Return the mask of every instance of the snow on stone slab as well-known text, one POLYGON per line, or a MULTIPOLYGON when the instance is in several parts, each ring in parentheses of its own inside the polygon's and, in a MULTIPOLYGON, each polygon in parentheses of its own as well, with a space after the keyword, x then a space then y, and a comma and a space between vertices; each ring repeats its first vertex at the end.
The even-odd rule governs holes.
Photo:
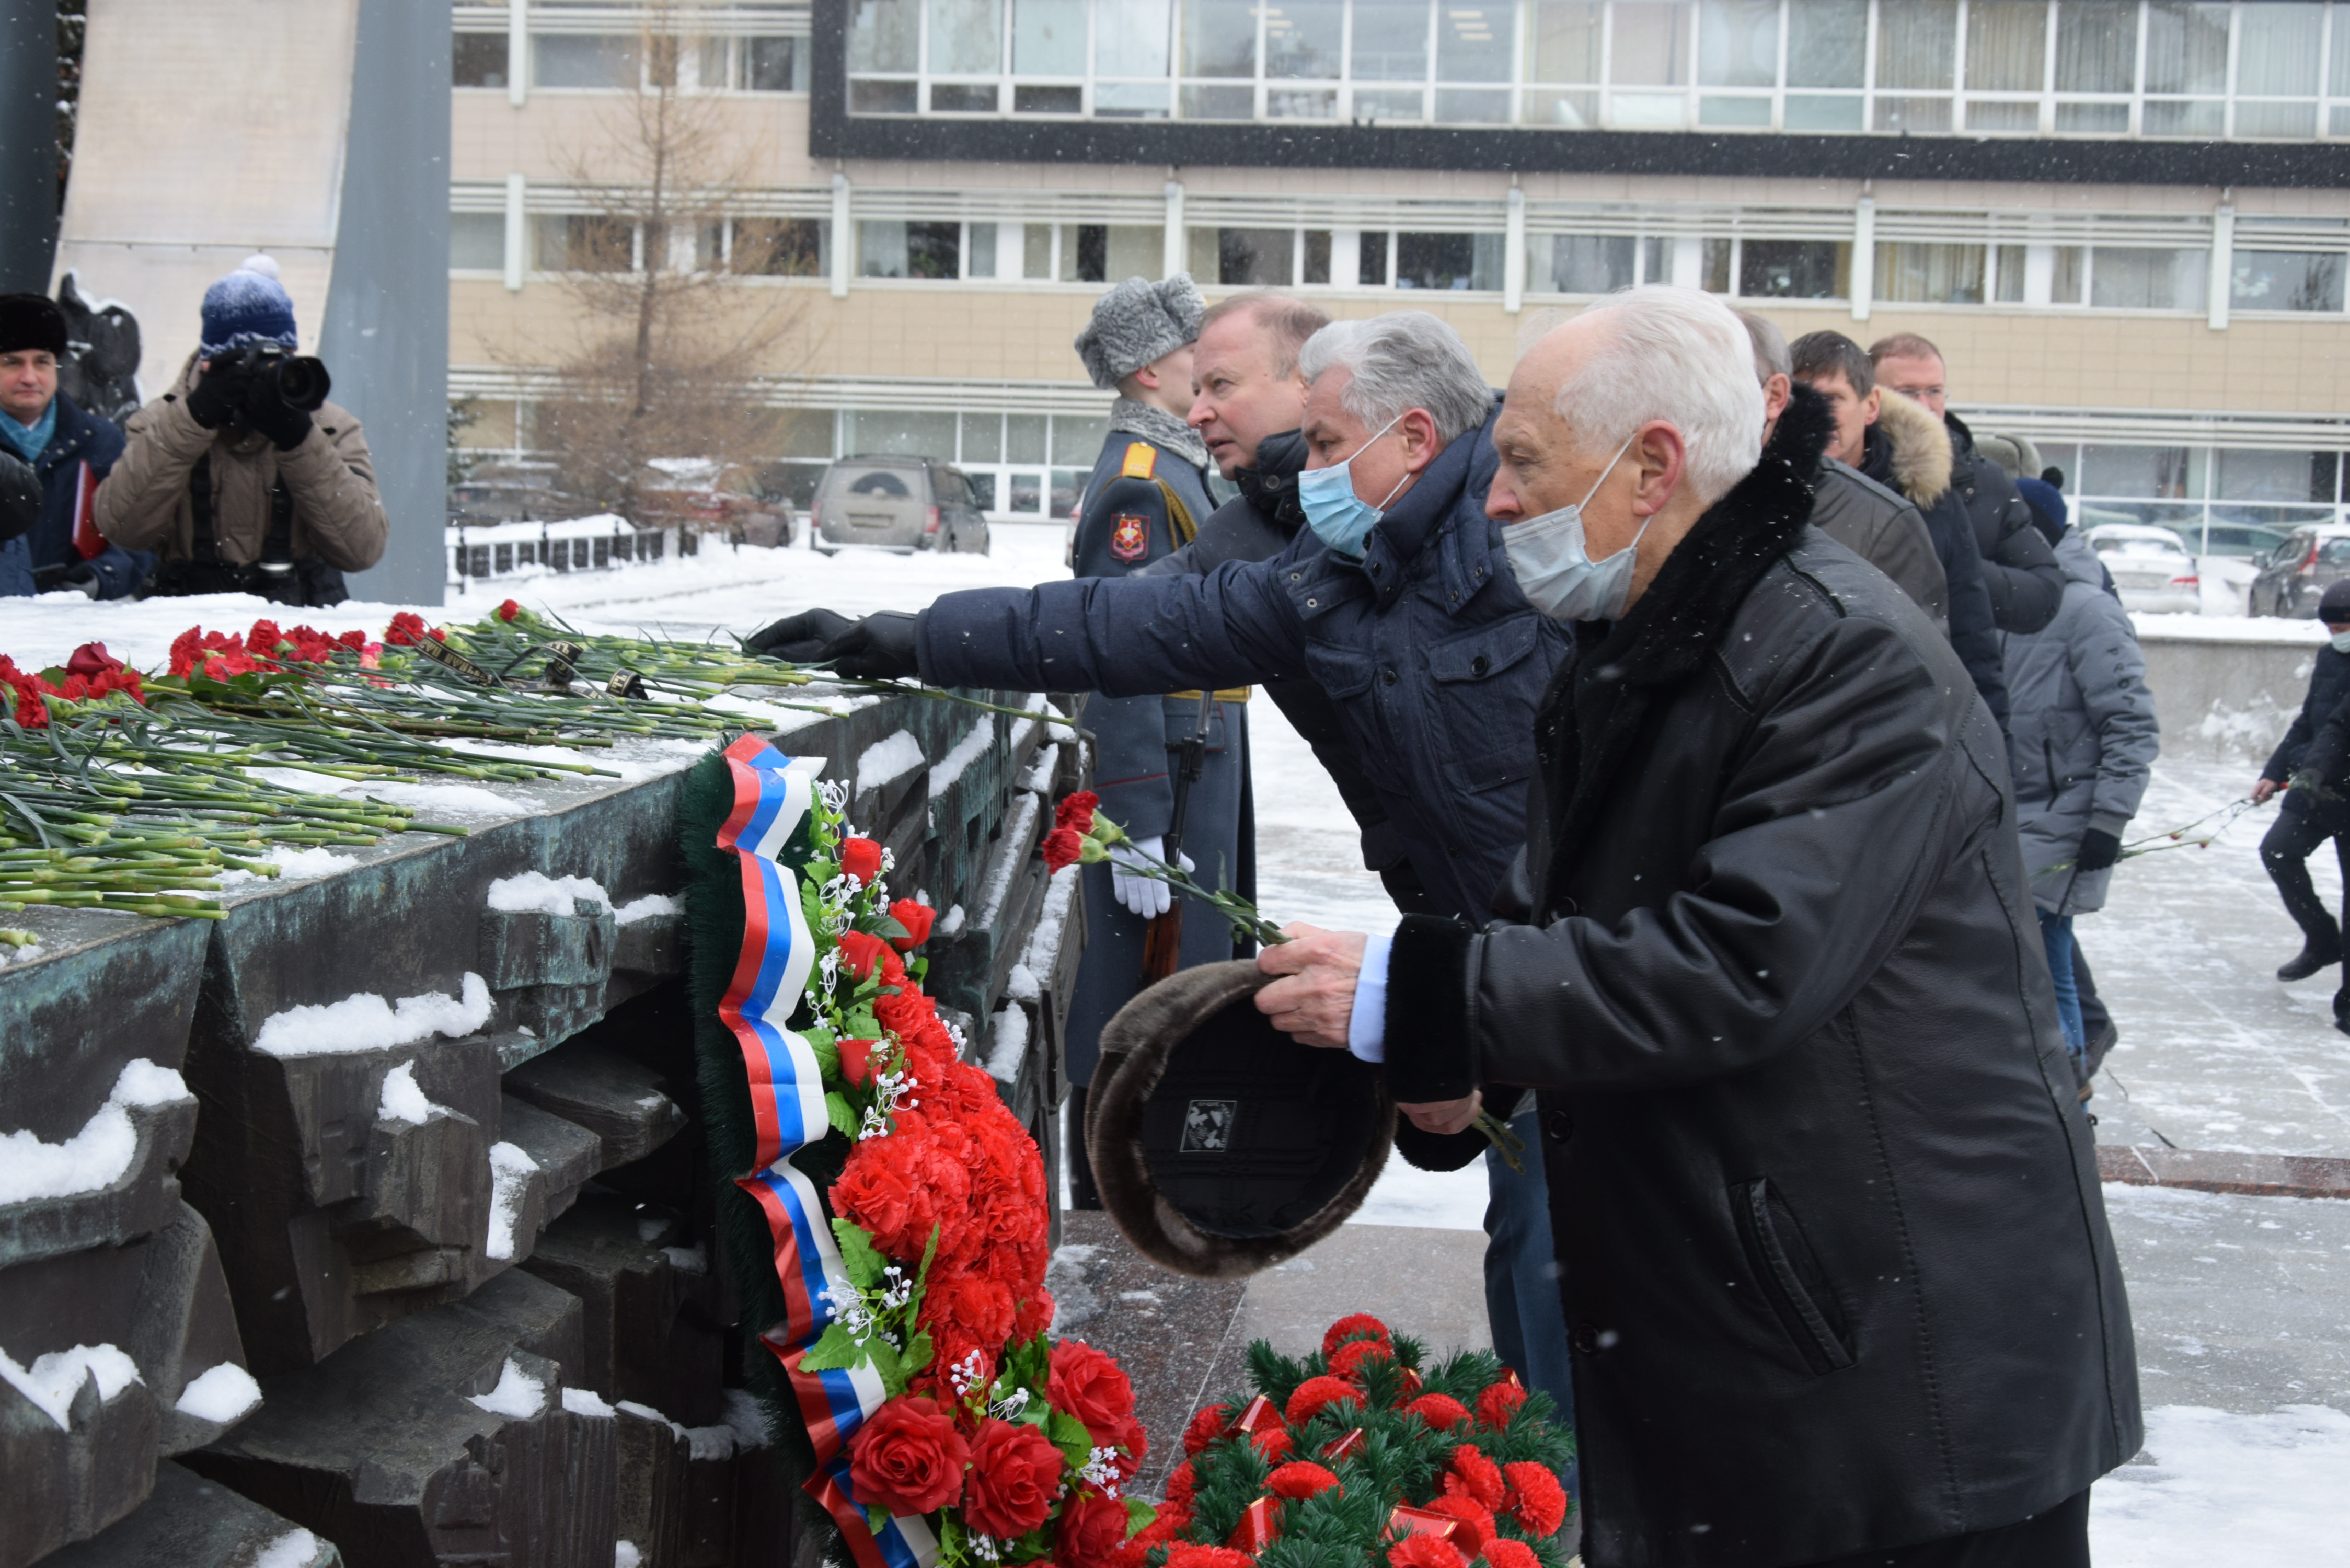
POLYGON ((297 1527, 275 1540, 254 1559, 251 1568, 309 1568, 317 1562, 327 1549, 321 1540, 307 1529, 297 1527))
POLYGON ((1016 962, 1006 978, 1005 994, 1013 1000, 1024 1002, 1036 1002, 1041 995, 1041 987, 1036 976, 1024 962, 1016 962))
POLYGON ((432 992, 389 1002, 375 993, 358 993, 332 1004, 301 1004, 266 1019, 256 1035, 255 1049, 282 1058, 370 1051, 407 1044, 436 1033, 453 1038, 476 1033, 489 1022, 494 1005, 485 981, 469 971, 462 978, 460 997, 432 992))
POLYGON ((497 1385, 487 1394, 469 1397, 470 1402, 487 1412, 517 1419, 527 1419, 538 1416, 546 1405, 545 1381, 525 1372, 510 1357, 504 1361, 497 1385))
POLYGON ((733 1431, 738 1449, 765 1449, 769 1440, 765 1416, 755 1397, 743 1389, 726 1389, 723 1394, 724 1421, 733 1431))
POLYGON ((2246 1414, 2198 1407, 2158 1407, 2146 1411, 2146 1447, 2139 1456, 2100 1480, 2092 1491, 2090 1536, 2096 1568, 2168 1568, 2196 1563, 2226 1563, 2230 1568, 2305 1568, 2350 1561, 2341 1529, 2345 1477, 2350 1477, 2350 1415, 2321 1405, 2293 1405, 2264 1414, 2246 1414))
POLYGON ((623 927, 653 918, 681 914, 681 905, 675 896, 661 894, 647 894, 632 900, 616 910, 616 922, 623 927))
POLYGON ((128 1112, 132 1106, 152 1106, 188 1097, 188 1091, 179 1073, 140 1057, 125 1064, 109 1096, 77 1133, 60 1144, 48 1144, 28 1129, 0 1134, 0 1205, 101 1191, 123 1178, 136 1157, 137 1134, 128 1112))
POLYGON ((449 1108, 432 1102, 417 1084, 414 1075, 415 1063, 404 1063, 387 1075, 382 1086, 378 1113, 380 1118, 401 1121, 420 1126, 437 1114, 451 1115, 449 1108))
POLYGON ((608 1419, 617 1418, 614 1407, 591 1389, 567 1387, 562 1392, 562 1406, 567 1412, 582 1417, 608 1419))
POLYGON ((575 900, 590 902, 604 910, 612 910, 612 901, 601 885, 589 878, 569 876, 553 878, 536 870, 494 881, 488 888, 487 906, 492 910, 511 913, 541 912, 559 916, 575 915, 575 900))
POLYGON ((997 1014, 993 1044, 984 1068, 991 1076, 1006 1085, 1016 1082, 1027 1046, 1029 1028, 1027 1016, 1024 1008, 1014 1005, 1004 1008, 997 1014))
POLYGON ((1058 774, 1063 747, 1058 742, 1042 746, 1029 772, 1020 781, 1021 787, 1041 794, 1048 791, 1058 774))
POLYGON ((18 1364, 4 1350, 0 1350, 0 1379, 5 1379, 52 1418, 60 1429, 70 1429, 70 1407, 87 1379, 96 1376, 101 1402, 110 1399, 133 1382, 143 1381, 130 1355, 109 1343, 94 1346, 78 1345, 68 1350, 49 1352, 35 1358, 29 1367, 18 1364))
POLYGON ((257 1383, 244 1368, 232 1362, 223 1362, 188 1382, 174 1407, 180 1412, 203 1420, 224 1424, 240 1419, 261 1403, 264 1396, 257 1383))
POLYGON ((1074 863, 1051 875, 1044 905, 1020 967, 1034 976, 1053 973, 1056 968, 1070 905, 1078 887, 1081 868, 1074 863))
POLYGON ((491 1146, 488 1154, 494 1186, 484 1254, 491 1259, 506 1260, 515 1257, 515 1231, 520 1204, 530 1176, 542 1168, 528 1153, 511 1142, 501 1141, 491 1146))
POLYGON ((677 1437, 684 1438, 688 1437, 688 1428, 650 1406, 632 1400, 615 1401, 615 1408, 643 1419, 658 1422, 669 1427, 677 1437))
POLYGON ((642 1559, 639 1549, 630 1542, 624 1540, 616 1541, 614 1568, 640 1568, 642 1559))
POLYGON ((983 718, 932 767, 929 780, 929 794, 933 800, 947 793, 975 761, 986 754, 993 743, 994 729, 992 719, 983 718))
MULTIPOLYGON (((320 846, 305 848, 279 848, 265 857, 280 868, 276 877, 267 879, 277 885, 318 879, 355 868, 360 862, 353 856, 338 854, 320 846)), ((224 888, 265 880, 255 874, 234 868, 221 875, 224 888)))
POLYGON ((856 789, 858 794, 884 785, 921 765, 925 760, 920 744, 910 731, 900 729, 865 749, 857 759, 856 789))

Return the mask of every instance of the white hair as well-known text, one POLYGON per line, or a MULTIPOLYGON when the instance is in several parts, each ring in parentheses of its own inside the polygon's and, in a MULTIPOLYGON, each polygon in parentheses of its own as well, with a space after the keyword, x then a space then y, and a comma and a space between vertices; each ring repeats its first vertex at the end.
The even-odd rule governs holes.
POLYGON ((1331 322, 1308 339, 1299 356, 1299 368, 1309 385, 1331 369, 1346 369, 1352 379, 1340 395, 1341 406, 1374 431, 1417 407, 1430 413, 1442 444, 1482 425, 1492 410, 1494 395, 1464 341, 1448 323, 1427 312, 1408 309, 1370 318, 1331 322))
POLYGON ((1611 330, 1581 369, 1560 384, 1553 410, 1570 428, 1586 456, 1611 454, 1645 423, 1660 420, 1676 427, 1686 443, 1686 480, 1697 498, 1710 505, 1728 492, 1758 463, 1766 410, 1756 377, 1755 346, 1740 317, 1720 299, 1695 288, 1652 284, 1624 290, 1594 302, 1582 317, 1606 316, 1611 330))

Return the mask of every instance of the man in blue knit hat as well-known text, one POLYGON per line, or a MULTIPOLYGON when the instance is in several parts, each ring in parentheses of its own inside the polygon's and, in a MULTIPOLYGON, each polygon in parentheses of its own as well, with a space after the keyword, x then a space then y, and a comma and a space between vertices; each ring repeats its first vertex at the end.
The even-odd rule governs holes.
POLYGON ((203 298, 200 345, 169 390, 130 418, 124 452, 97 499, 97 526, 107 540, 128 548, 158 551, 162 558, 152 591, 162 595, 244 591, 291 606, 330 607, 348 597, 343 573, 373 566, 383 553, 389 527, 359 421, 347 410, 324 399, 324 367, 291 358, 299 345, 293 307, 271 257, 255 254, 211 286, 203 298))
POLYGON ((58 368, 68 350, 68 320, 56 302, 37 294, 0 295, 0 596, 25 597, 64 588, 100 598, 118 598, 138 591, 155 563, 153 556, 113 546, 99 535, 91 514, 95 492, 123 449, 124 434, 111 421, 85 410, 58 388, 58 368))

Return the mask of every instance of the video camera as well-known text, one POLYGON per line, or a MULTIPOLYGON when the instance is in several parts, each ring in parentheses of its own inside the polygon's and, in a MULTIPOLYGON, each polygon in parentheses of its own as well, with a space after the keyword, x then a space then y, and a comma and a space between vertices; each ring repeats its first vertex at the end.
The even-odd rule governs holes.
POLYGON ((270 389, 286 406, 313 414, 323 406, 331 389, 331 378, 321 358, 290 353, 279 343, 254 341, 210 360, 213 369, 244 373, 270 389))

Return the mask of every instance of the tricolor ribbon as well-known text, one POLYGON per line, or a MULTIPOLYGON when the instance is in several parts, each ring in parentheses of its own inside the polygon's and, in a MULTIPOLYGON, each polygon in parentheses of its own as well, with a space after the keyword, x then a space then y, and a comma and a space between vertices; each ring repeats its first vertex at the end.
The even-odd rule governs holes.
POLYGON ((931 1568, 939 1546, 924 1518, 892 1516, 877 1534, 854 1493, 845 1446, 887 1397, 872 1366, 810 1373, 799 1369, 805 1353, 831 1318, 827 1291, 840 1300, 851 1288, 817 1191, 789 1158, 827 1130, 820 1068, 807 1042, 786 1026, 803 995, 815 956, 794 873, 777 858, 806 815, 823 758, 787 758, 757 736, 745 735, 725 750, 734 803, 715 843, 738 854, 745 913, 743 946, 719 1012, 742 1053, 757 1134, 757 1169, 735 1181, 765 1215, 786 1316, 762 1336, 785 1370, 818 1461, 805 1489, 831 1513, 859 1568, 931 1568))

